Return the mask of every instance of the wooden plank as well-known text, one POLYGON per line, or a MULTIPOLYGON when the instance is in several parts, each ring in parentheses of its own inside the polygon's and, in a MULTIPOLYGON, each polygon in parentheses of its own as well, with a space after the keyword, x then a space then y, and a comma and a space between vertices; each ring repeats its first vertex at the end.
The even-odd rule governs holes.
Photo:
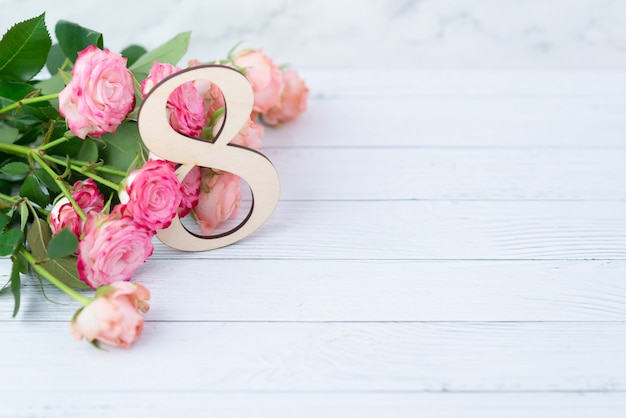
POLYGON ((453 96, 472 97, 479 96, 502 97, 551 97, 558 96, 575 98, 592 96, 623 97, 626 93, 626 74, 622 71, 589 71, 585 70, 567 71, 535 70, 512 70, 508 71, 488 70, 470 70, 380 69, 321 69, 301 72, 310 87, 313 96, 325 98, 334 97, 356 97, 364 99, 378 98, 382 96, 393 97, 414 97, 423 96, 430 97, 453 96))
POLYGON ((517 98, 462 97, 394 98, 382 94, 373 100, 346 98, 327 98, 310 100, 307 112, 296 121, 277 128, 266 127, 263 142, 265 148, 276 146, 287 147, 365 147, 415 146, 426 147, 532 147, 541 148, 560 147, 564 148, 581 147, 624 147, 623 134, 626 130, 626 101, 623 95, 617 98, 603 96, 566 98, 557 97, 517 98))
MULTIPOLYGON (((397 261, 241 260, 151 260, 135 274, 134 279, 148 286, 152 294, 151 309, 146 318, 152 321, 415 321, 623 321, 626 316, 626 261, 463 261, 451 262, 397 261)), ((13 307, 10 294, 0 299, 0 321, 69 321, 79 306, 50 285, 45 288, 47 298, 60 303, 51 303, 42 296, 37 279, 24 277, 21 312, 15 320, 10 319, 13 307)), ((8 280, 9 265, 6 261, 0 265, 1 281, 8 280)))
POLYGON ((626 149, 578 149, 574 150, 500 149, 427 149, 353 148, 327 149, 269 149, 264 152, 274 163, 282 180, 281 200, 357 200, 361 199, 480 200, 626 200, 626 187, 619 187, 620 179, 626 179, 626 149))
POLYGON ((70 338, 67 323, 34 322, 30 323, 2 322, 0 326, 0 366, 3 376, 15 376, 1 381, 0 390, 4 398, 31 396, 43 392, 80 398, 115 391, 179 393, 225 391, 345 392, 529 392, 626 391, 626 323, 246 323, 150 322, 146 324, 143 337, 130 351, 112 349, 106 352, 97 350, 87 343, 80 343, 70 338), (129 371, 138 379, 127 378, 129 371))
POLYGON ((626 202, 571 202, 565 201, 537 202, 493 201, 489 202, 403 201, 284 201, 279 203, 276 213, 261 230, 234 245, 213 251, 198 253, 182 253, 157 244, 154 257, 174 259, 186 258, 237 259, 391 259, 402 260, 499 259, 625 259, 626 252, 626 202))
POLYGON ((626 395, 619 393, 524 393, 516 394, 466 393, 263 393, 161 392, 149 392, 133 391, 123 393, 109 389, 94 396, 84 397, 56 396, 47 392, 40 393, 22 394, 4 400, 0 417, 11 418, 26 416, 33 418, 92 418, 118 416, 201 417, 216 415, 222 418, 296 416, 300 418, 344 418, 349 417, 372 418, 413 418, 417 415, 433 418, 502 418, 553 418, 557 417, 580 418, 623 418, 623 412, 626 408, 626 395))

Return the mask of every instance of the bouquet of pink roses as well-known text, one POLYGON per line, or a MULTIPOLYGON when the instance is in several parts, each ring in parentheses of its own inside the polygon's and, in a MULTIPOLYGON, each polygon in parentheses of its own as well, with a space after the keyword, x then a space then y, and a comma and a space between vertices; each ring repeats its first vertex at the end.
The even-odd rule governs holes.
MULTIPOLYGON (((135 271, 153 252, 152 241, 156 231, 167 228, 175 217, 192 217, 205 235, 211 235, 220 224, 236 217, 242 199, 241 179, 235 174, 209 167, 194 167, 181 182, 176 175, 174 163, 150 155, 137 130, 137 114, 143 100, 160 82, 179 71, 175 64, 186 52, 190 34, 182 33, 150 52, 134 44, 117 53, 104 48, 102 34, 67 21, 59 21, 54 29, 58 42, 53 46, 42 15, 13 25, 0 40, 0 255, 12 259, 10 279, 1 290, 12 292, 14 299, 14 316, 18 313, 20 302, 21 274, 33 273, 55 285, 82 305, 72 320, 70 328, 74 336, 95 343, 102 342, 127 347, 140 336, 150 293, 142 284, 129 281, 135 271), (48 79, 34 80, 45 66, 50 74, 48 79), (88 289, 95 289, 93 297, 88 296, 88 289)), ((306 109, 308 89, 295 70, 277 67, 261 50, 243 50, 229 53, 226 59, 214 62, 240 71, 250 82, 254 96, 253 113, 231 143, 259 151, 265 125, 279 125, 293 120, 306 109)), ((206 79, 183 83, 168 98, 166 112, 170 126, 179 134, 211 142, 217 136, 225 118, 225 102, 219 87, 206 79)), ((202 64, 194 59, 189 66, 202 64)))

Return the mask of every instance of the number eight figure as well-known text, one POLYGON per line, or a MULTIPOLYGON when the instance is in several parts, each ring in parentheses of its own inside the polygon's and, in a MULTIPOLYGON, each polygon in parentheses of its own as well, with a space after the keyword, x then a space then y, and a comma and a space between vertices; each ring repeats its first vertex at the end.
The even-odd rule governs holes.
POLYGON ((229 245, 242 239, 256 230, 270 217, 279 200, 280 187, 278 175, 272 163, 262 154, 254 150, 228 143, 249 120, 253 105, 253 94, 251 86, 243 74, 233 68, 217 65, 204 65, 183 70, 166 78, 153 88, 143 102, 138 115, 138 127, 141 138, 152 154, 181 165, 176 171, 180 183, 194 166, 208 167, 230 172, 240 177, 248 183, 252 194, 252 207, 246 218, 235 228, 225 233, 213 236, 203 236, 195 234, 185 228, 177 215, 168 228, 157 232, 157 237, 167 246, 186 251, 204 251, 229 245), (175 131, 170 125, 166 110, 166 105, 171 92, 184 83, 200 79, 207 80, 217 85, 223 93, 226 111, 223 126, 214 143, 189 137, 175 131))

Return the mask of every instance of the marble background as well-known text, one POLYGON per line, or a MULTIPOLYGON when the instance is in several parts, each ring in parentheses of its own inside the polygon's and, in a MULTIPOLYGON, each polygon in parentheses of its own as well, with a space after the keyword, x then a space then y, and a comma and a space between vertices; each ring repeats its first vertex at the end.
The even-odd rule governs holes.
POLYGON ((185 60, 194 57, 204 60, 222 58, 235 43, 242 42, 244 46, 261 47, 279 62, 288 62, 300 69, 382 67, 418 68, 609 69, 626 70, 626 1, 622 0, 268 0, 261 1, 245 0, 212 1, 181 0, 134 2, 128 0, 82 1, 0 0, 0 30, 3 34, 12 23, 37 15, 46 9, 48 26, 52 30, 57 20, 63 18, 103 32, 108 48, 119 50, 130 43, 139 43, 151 49, 181 31, 192 30, 192 42, 185 60))

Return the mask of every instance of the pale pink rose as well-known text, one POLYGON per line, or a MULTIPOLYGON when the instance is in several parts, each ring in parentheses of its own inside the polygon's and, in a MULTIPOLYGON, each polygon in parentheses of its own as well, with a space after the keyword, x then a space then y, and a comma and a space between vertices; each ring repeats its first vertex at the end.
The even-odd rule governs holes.
MULTIPOLYGON (((63 197, 56 202, 51 211, 49 216, 51 229, 53 234, 58 233, 62 228, 68 227, 79 239, 82 233, 84 222, 80 217, 73 206, 67 198, 63 197)), ((75 182, 72 197, 86 215, 92 211, 101 212, 104 206, 104 196, 100 193, 94 180, 90 179, 75 182)))
MULTIPOLYGON (((196 89, 203 99, 204 101, 204 107, 206 115, 206 124, 207 126, 211 116, 216 110, 225 106, 223 95, 220 89, 216 84, 204 79, 198 79, 193 82, 196 89)), ((193 59, 188 62, 189 67, 194 67, 202 64, 199 60, 193 59)))
POLYGON ((108 285, 117 281, 128 281, 136 269, 147 260, 153 251, 152 237, 154 233, 137 225, 130 216, 125 215, 123 205, 118 205, 114 211, 108 215, 95 212, 90 213, 84 226, 83 237, 79 244, 79 253, 77 265, 79 278, 91 287, 95 289, 103 285, 108 285))
POLYGON ((181 218, 185 217, 198 202, 201 182, 201 167, 195 166, 185 177, 180 185, 182 194, 182 197, 180 205, 178 209, 178 216, 181 218))
MULTIPOLYGON (((260 151, 262 147, 262 143, 261 139, 264 133, 264 126, 255 121, 257 115, 253 115, 246 123, 237 134, 229 143, 249 148, 260 151)), ((213 133, 214 137, 218 134, 223 122, 223 117, 218 119, 213 128, 213 133)))
MULTIPOLYGON (((202 97, 198 92, 193 82, 187 82, 176 88, 167 101, 167 113, 169 117, 170 124, 177 132, 194 137, 199 137, 202 132, 205 119, 204 102, 202 97)), ((168 76, 181 70, 169 64, 163 64, 155 62, 148 76, 142 83, 142 94, 144 98, 154 86, 168 76)))
POLYGON ((121 203, 127 203, 126 210, 137 224, 141 227, 152 231, 167 228, 176 214, 182 199, 182 191, 172 163, 164 160, 149 160, 139 169, 134 171, 129 175, 125 187, 125 195, 120 196, 121 203))
POLYGON ((141 283, 115 282, 109 285, 110 289, 99 293, 95 299, 88 305, 79 310, 70 324, 70 332, 78 340, 82 340, 83 337, 90 342, 100 342, 121 347, 128 347, 141 336, 144 324, 144 316, 138 312, 146 313, 149 309, 149 305, 146 301, 150 299, 150 293, 141 283))
POLYGON ((253 111, 263 113, 267 111, 279 101, 283 86, 282 73, 279 67, 268 57, 260 50, 247 49, 236 54, 233 58, 233 62, 235 66, 243 69, 246 76, 252 86, 254 94, 254 102, 253 111))
POLYGON ((82 234, 83 222, 71 203, 65 196, 56 202, 50 212, 49 218, 52 234, 55 234, 59 232, 64 228, 69 228, 72 233, 78 237, 82 234))
POLYGON ((202 184, 200 190, 200 194, 197 206, 193 209, 194 215, 205 235, 211 235, 217 226, 223 221, 236 218, 242 198, 241 191, 241 181, 239 177, 234 174, 222 171, 217 172, 209 168, 202 168, 202 184))
POLYGON ((114 132, 129 112, 133 110, 135 103, 134 89, 132 76, 126 67, 127 60, 120 55, 107 49, 101 50, 92 45, 79 52, 72 71, 72 81, 59 93, 59 113, 65 117, 72 133, 83 140, 87 135, 98 136, 108 132, 114 132))
POLYGON ((277 125, 291 121, 297 117, 305 111, 307 107, 307 101, 309 90, 304 81, 300 77, 296 71, 287 68, 283 73, 284 88, 280 98, 279 102, 262 115, 263 121, 270 125, 277 125))

